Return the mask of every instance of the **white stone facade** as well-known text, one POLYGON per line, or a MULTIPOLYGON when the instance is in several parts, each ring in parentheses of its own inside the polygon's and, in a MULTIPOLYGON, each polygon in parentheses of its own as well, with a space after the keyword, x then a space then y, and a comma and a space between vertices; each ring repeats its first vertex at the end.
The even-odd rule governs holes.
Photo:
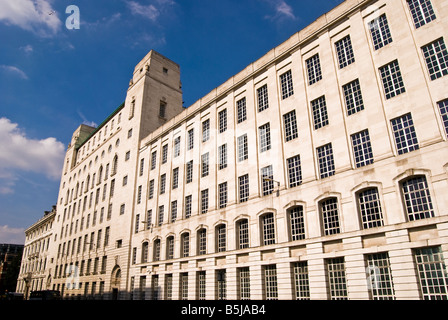
POLYGON ((97 129, 80 127, 67 153, 68 164, 62 175, 54 233, 50 286, 70 296, 134 299, 390 299, 447 298, 448 218, 447 178, 448 86, 448 54, 445 44, 448 40, 448 7, 443 0, 346 0, 183 111, 178 65, 152 51, 136 68, 125 103, 97 129), (65 285, 73 279, 62 271, 71 263, 82 272, 77 279, 82 288, 68 290, 65 285), (440 287, 427 288, 421 271, 431 267, 436 268, 440 287), (427 257, 435 262, 430 265, 420 262, 427 257), (113 179, 115 183, 112 195, 110 188, 113 179))

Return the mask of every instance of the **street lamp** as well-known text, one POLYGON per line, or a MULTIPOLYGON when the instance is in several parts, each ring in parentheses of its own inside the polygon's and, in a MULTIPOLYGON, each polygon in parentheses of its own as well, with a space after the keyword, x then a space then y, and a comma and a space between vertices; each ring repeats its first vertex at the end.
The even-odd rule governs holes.
POLYGON ((279 196, 279 194, 280 182, 268 177, 263 177, 263 180, 269 182, 273 182, 277 183, 277 190, 276 194, 278 198, 279 196))

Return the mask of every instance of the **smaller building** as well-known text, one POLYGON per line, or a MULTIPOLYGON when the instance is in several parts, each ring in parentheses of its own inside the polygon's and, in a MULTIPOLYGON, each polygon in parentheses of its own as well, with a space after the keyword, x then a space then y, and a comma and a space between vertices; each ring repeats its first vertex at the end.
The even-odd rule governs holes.
POLYGON ((22 253, 24 246, 16 244, 0 244, 0 296, 8 292, 14 292, 16 287, 17 281, 17 276, 19 272, 20 264, 22 253))
POLYGON ((37 290, 43 290, 47 289, 51 280, 50 275, 51 270, 47 269, 47 264, 50 263, 49 250, 51 238, 53 231, 53 224, 56 213, 56 206, 53 206, 51 211, 45 211, 44 216, 24 232, 26 236, 22 259, 19 274, 18 272, 16 292, 23 293, 26 300, 29 296, 30 292, 37 290))

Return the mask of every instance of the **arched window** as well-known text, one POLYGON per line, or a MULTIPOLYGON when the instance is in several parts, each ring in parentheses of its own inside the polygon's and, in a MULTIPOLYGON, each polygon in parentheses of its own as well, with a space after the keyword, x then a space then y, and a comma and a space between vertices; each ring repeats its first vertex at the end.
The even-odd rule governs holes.
POLYGON ((148 242, 144 242, 142 245, 141 262, 144 263, 148 262, 148 256, 149 244, 148 242))
POLYGON ((111 175, 115 175, 117 173, 118 165, 118 155, 115 155, 113 159, 112 166, 112 170, 111 175))
POLYGON ((236 248, 242 249, 247 248, 249 248, 249 226, 248 219, 241 219, 236 223, 237 227, 237 238, 238 244, 237 242, 236 248))
POLYGON ((274 214, 271 212, 265 214, 260 217, 261 233, 262 239, 261 244, 263 245, 267 245, 274 244, 275 242, 275 223, 274 214))
POLYGON ((381 205, 379 197, 378 189, 375 187, 372 188, 364 189, 358 192, 356 197, 357 199, 358 208, 361 218, 362 223, 362 227, 365 229, 383 226, 384 225, 381 205))
POLYGON ((288 209, 288 213, 290 232, 290 236, 292 241, 301 240, 305 239, 305 230, 304 213, 303 206, 295 206, 295 207, 288 209))
POLYGON ((341 232, 340 227, 339 215, 338 210, 338 201, 336 197, 333 197, 322 200, 319 205, 322 221, 324 235, 328 235, 337 234, 341 232))
POLYGON ((197 254, 199 255, 203 255, 207 253, 207 249, 206 242, 207 233, 205 228, 201 228, 197 233, 197 242, 198 240, 197 249, 197 254))
POLYGON ((427 181, 425 176, 415 176, 401 182, 401 189, 403 197, 405 207, 407 214, 408 220, 411 221, 428 218, 434 217, 433 207, 427 181))
POLYGON ((215 230, 216 240, 216 251, 218 252, 222 252, 226 251, 226 226, 225 224, 221 224, 217 226, 215 230))
POLYGON ((166 258, 167 260, 175 258, 174 257, 174 236, 169 236, 166 241, 166 258))
POLYGON ((181 257, 188 257, 190 253, 190 234, 187 232, 186 232, 181 235, 181 257))
POLYGON ((154 246, 153 259, 155 261, 160 261, 160 259, 161 243, 160 239, 156 239, 154 242, 154 246))

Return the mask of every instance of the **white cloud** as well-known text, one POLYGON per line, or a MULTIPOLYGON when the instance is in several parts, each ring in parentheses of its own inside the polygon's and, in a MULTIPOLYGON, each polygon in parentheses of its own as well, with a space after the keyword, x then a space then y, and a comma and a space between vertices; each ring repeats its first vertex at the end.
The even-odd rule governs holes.
POLYGON ((53 0, 0 0, 0 22, 4 22, 8 25, 15 25, 25 30, 34 32, 40 36, 47 37, 54 35, 60 30, 62 23, 57 14, 52 8, 50 3, 53 0))
POLYGON ((13 244, 24 244, 25 240, 25 229, 21 228, 12 228, 7 225, 0 225, 0 243, 13 244))
POLYGON ((274 7, 275 11, 275 15, 267 15, 266 18, 273 20, 277 20, 290 19, 294 20, 298 18, 295 16, 293 8, 284 0, 265 0, 268 2, 274 7))
POLYGON ((140 15, 153 21, 157 21, 156 20, 160 14, 160 11, 153 4, 147 5, 142 5, 139 3, 135 1, 129 1, 127 2, 129 9, 130 9, 132 14, 136 15, 140 15))
POLYGON ((33 48, 31 45, 28 45, 24 46, 19 48, 19 49, 28 54, 33 52, 34 49, 33 48))
POLYGON ((19 179, 17 173, 19 171, 31 172, 43 174, 50 179, 56 180, 60 178, 65 151, 64 144, 51 137, 40 140, 28 138, 18 127, 18 124, 12 122, 6 118, 0 118, 0 186, 0 194, 8 194, 13 193, 13 189, 15 182, 19 179))
POLYGON ((0 65, 0 69, 6 72, 17 76, 21 78, 22 79, 27 80, 28 78, 27 74, 25 72, 18 68, 14 66, 4 65, 0 65))

